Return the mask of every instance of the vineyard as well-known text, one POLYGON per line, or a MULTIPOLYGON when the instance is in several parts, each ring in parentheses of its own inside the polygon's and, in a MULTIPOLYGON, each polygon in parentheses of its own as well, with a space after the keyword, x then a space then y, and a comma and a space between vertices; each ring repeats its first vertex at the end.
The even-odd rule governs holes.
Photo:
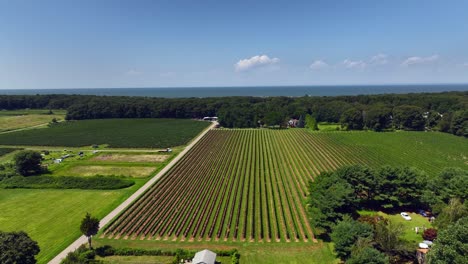
POLYGON ((310 133, 300 129, 273 130, 238 129, 240 130, 212 130, 160 180, 138 200, 109 225, 101 237, 114 239, 145 240, 198 241, 293 242, 297 241, 310 242, 315 240, 305 207, 305 201, 307 193, 307 182, 314 179, 320 172, 333 170, 345 164, 363 164, 375 167, 386 164, 416 166, 431 174, 436 173, 445 166, 456 166, 467 168, 466 158, 465 139, 438 133, 388 133, 352 132, 310 133))

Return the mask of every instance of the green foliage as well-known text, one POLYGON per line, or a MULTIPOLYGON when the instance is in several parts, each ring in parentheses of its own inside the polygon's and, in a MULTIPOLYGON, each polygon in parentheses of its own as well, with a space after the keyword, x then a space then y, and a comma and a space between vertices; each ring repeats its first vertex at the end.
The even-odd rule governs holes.
POLYGON ((387 256, 374 248, 370 247, 365 247, 357 251, 352 253, 350 258, 346 261, 346 264, 388 264, 389 260, 387 256))
POLYGON ((355 108, 351 108, 347 110, 341 115, 340 121, 341 125, 342 128, 346 128, 348 130, 359 130, 363 129, 364 125, 364 121, 362 112, 359 110, 355 108))
POLYGON ((240 258, 240 254, 236 251, 232 253, 231 260, 231 264, 239 264, 240 258))
POLYGON ((29 150, 25 150, 18 153, 14 156, 14 162, 16 169, 17 172, 22 175, 25 176, 38 174, 42 172, 41 161, 42 163, 42 156, 37 152, 29 150))
POLYGON ((364 117, 365 126, 369 129, 379 132, 387 129, 391 128, 391 109, 388 107, 380 105, 373 105, 365 112, 364 117))
POLYGON ((319 130, 318 125, 316 118, 312 117, 311 115, 307 114, 305 120, 305 128, 309 129, 310 130, 315 131, 319 130))
POLYGON ((252 108, 245 106, 232 105, 221 108, 218 112, 218 116, 219 120, 221 126, 225 127, 248 128, 258 127, 258 118, 255 112, 252 108))
POLYGON ((207 122, 188 120, 164 119, 106 119, 104 120, 91 120, 64 122, 58 123, 51 127, 43 129, 38 129, 26 130, 3 134, 0 134, 0 144, 11 145, 31 145, 54 146, 68 146, 72 147, 87 146, 95 144, 108 144, 112 147, 122 148, 129 147, 137 147, 141 148, 146 147, 163 148, 172 147, 186 144, 210 124, 207 122))
POLYGON ((412 130, 424 130, 425 120, 423 116, 423 111, 421 107, 414 106, 410 105, 402 105, 394 108, 393 111, 393 119, 394 125, 397 129, 412 130))
POLYGON ((465 187, 468 186, 468 170, 464 170, 459 168, 446 168, 440 173, 432 177, 428 177, 426 180, 427 184, 426 190, 424 192, 422 197, 422 201, 432 207, 434 212, 439 213, 438 207, 440 208, 447 204, 451 198, 459 198, 463 201, 468 200, 468 189, 465 187))
POLYGON ((335 246, 335 251, 338 257, 344 260, 348 259, 351 254, 353 246, 359 238, 371 238, 373 234, 372 227, 370 225, 353 220, 349 217, 344 217, 342 221, 340 221, 332 228, 331 239, 335 246))
POLYGON ((437 217, 434 223, 435 226, 440 229, 444 229, 451 224, 466 216, 468 216, 468 210, 466 205, 466 201, 462 204, 459 198, 452 198, 449 202, 449 204, 443 208, 441 212, 437 217))
POLYGON ((426 181, 426 174, 419 170, 412 168, 405 167, 401 168, 395 168, 388 166, 384 166, 375 174, 376 185, 374 201, 382 207, 385 208, 395 208, 413 205, 417 205, 424 190, 426 181))
POLYGON ((277 126, 284 127, 286 123, 286 117, 283 113, 276 111, 272 111, 274 112, 268 112, 263 119, 263 122, 268 126, 277 126))
POLYGON ((368 167, 363 166, 359 165, 351 165, 342 167, 336 171, 337 177, 343 179, 350 184, 354 190, 354 195, 358 202, 366 202, 373 199, 377 190, 378 182, 376 172, 368 167))
POLYGON ((0 157, 7 154, 15 151, 19 149, 11 148, 0 148, 0 157))
POLYGON ((444 230, 440 231, 438 237, 435 241, 434 244, 428 254, 428 264, 463 263, 468 263, 468 216, 460 219, 455 223, 449 226, 444 230))
POLYGON ((72 252, 68 253, 66 257, 61 262, 61 264, 81 264, 98 263, 100 263, 94 260, 96 255, 94 251, 94 250, 86 248, 83 244, 79 248, 72 252))
POLYGON ((90 250, 92 248, 91 239, 92 236, 96 235, 99 230, 99 221, 96 217, 92 217, 88 212, 85 217, 82 221, 80 226, 80 230, 82 234, 86 236, 88 239, 89 246, 90 250))
POLYGON ((454 135, 468 137, 468 110, 463 110, 459 111, 455 111, 453 114, 451 119, 450 130, 454 135))
POLYGON ((298 127, 296 128, 305 128, 305 120, 304 115, 300 115, 300 117, 299 118, 296 126, 298 127))
POLYGON ((381 221, 376 224, 375 229, 374 240, 378 248, 379 249, 389 255, 396 255, 397 253, 405 250, 405 242, 401 238, 403 231, 403 226, 401 223, 397 223, 390 221, 381 221))
POLYGON ((176 249, 174 259, 172 263, 174 264, 178 264, 182 260, 192 259, 194 256, 194 252, 188 251, 189 250, 180 249, 176 249))
POLYGON ((22 231, 16 232, 4 232, 0 231, 0 263, 7 264, 13 264, 18 263, 25 264, 36 263, 35 255, 37 255, 40 250, 38 244, 29 237, 26 233, 22 231))
POLYGON ((33 176, 29 177, 17 176, 9 177, 2 180, 0 179, 0 188, 9 189, 23 188, 30 189, 94 189, 109 190, 126 188, 131 186, 134 184, 134 180, 111 176, 97 176, 85 177, 63 176, 33 176))
POLYGON ((311 214, 313 215, 313 222, 316 227, 323 228, 329 231, 336 221, 341 219, 348 213, 352 212, 355 207, 355 200, 353 187, 344 179, 340 178, 336 173, 323 173, 309 184, 309 199, 308 203, 310 207, 311 214))

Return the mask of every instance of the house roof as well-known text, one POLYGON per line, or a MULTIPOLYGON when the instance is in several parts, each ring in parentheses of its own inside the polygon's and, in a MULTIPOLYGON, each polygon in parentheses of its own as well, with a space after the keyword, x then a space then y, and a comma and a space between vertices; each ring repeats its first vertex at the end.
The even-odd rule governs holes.
POLYGON ((196 253, 192 261, 192 264, 214 264, 216 259, 216 253, 213 252, 205 249, 196 253))

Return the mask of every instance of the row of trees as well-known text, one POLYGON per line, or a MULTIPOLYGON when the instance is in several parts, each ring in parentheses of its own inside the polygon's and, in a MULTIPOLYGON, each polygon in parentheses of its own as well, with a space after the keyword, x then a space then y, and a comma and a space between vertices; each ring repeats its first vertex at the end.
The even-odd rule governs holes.
POLYGON ((0 96, 0 109, 40 108, 59 109, 67 109, 67 119, 126 118, 200 118, 206 116, 219 116, 222 126, 229 127, 250 127, 283 125, 288 118, 296 118, 305 117, 308 113, 318 122, 341 122, 344 128, 351 129, 371 129, 379 131, 391 128, 421 130, 426 127, 461 135, 466 135, 467 126, 468 92, 449 92, 447 93, 395 94, 324 97, 268 97, 264 98, 254 97, 187 98, 108 97, 104 96, 70 95, 0 96))

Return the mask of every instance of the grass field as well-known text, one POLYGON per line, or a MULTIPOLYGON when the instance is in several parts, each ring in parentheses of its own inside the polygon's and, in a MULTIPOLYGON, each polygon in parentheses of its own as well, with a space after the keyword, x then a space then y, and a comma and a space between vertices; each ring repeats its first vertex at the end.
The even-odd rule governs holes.
POLYGON ((0 145, 61 146, 73 147, 88 146, 95 144, 107 144, 111 147, 120 148, 162 148, 178 146, 186 144, 211 123, 199 121, 176 119, 102 119, 100 120, 90 120, 63 122, 48 128, 42 129, 34 129, 2 134, 0 134, 0 145))
POLYGON ((43 125, 45 126, 47 123, 51 122, 54 117, 57 121, 64 120, 65 115, 65 111, 61 110, 52 110, 54 114, 48 114, 48 110, 16 110, 14 111, 0 111, 0 132, 8 131, 12 130, 21 129, 43 125))
POLYGON ((64 190, 42 190, 20 189, 8 190, 0 189, 0 230, 5 231, 23 230, 27 232, 34 240, 38 241, 41 250, 38 256, 38 263, 45 263, 74 241, 80 234, 79 227, 81 220, 87 212, 101 218, 122 202, 127 197, 142 185, 143 181, 136 181, 135 185, 127 189, 108 191, 64 190))
POLYGON ((304 130, 211 130, 188 155, 136 203, 131 207, 105 231, 108 238, 192 241, 288 242, 292 241, 311 242, 314 237, 304 205, 307 193, 307 182, 323 171, 330 171, 346 164, 364 164, 373 167, 379 167, 386 164, 396 166, 405 165, 414 166, 433 174, 437 173, 446 166, 468 167, 466 160, 466 139, 439 133, 398 132, 394 133, 350 132, 309 133, 304 130))
MULTIPOLYGON (((110 245, 117 248, 128 247, 153 249, 172 250, 180 248, 197 251, 205 249, 216 250, 226 250, 237 249, 241 255, 240 262, 242 264, 308 264, 339 263, 335 257, 333 251, 333 246, 329 243, 324 243, 320 242, 316 243, 273 243, 255 242, 251 243, 237 242, 225 242, 221 241, 216 243, 203 241, 191 243, 172 241, 140 240, 133 240, 107 239, 97 238, 94 241, 95 246, 110 245)), ((128 261, 133 261, 134 255, 125 259, 128 261)), ((231 263, 229 257, 223 264, 227 264, 231 263)), ((223 260, 226 258, 217 258, 217 260, 223 260)))
POLYGON ((427 220, 429 219, 413 212, 407 212, 412 219, 408 221, 402 218, 400 214, 387 214, 383 212, 365 211, 360 211, 359 214, 362 215, 378 215, 390 220, 394 223, 402 224, 403 228, 403 232, 402 239, 409 242, 413 243, 416 248, 417 244, 423 241, 422 234, 422 230, 417 234, 414 229, 416 227, 420 227, 431 228, 432 224, 427 220))

